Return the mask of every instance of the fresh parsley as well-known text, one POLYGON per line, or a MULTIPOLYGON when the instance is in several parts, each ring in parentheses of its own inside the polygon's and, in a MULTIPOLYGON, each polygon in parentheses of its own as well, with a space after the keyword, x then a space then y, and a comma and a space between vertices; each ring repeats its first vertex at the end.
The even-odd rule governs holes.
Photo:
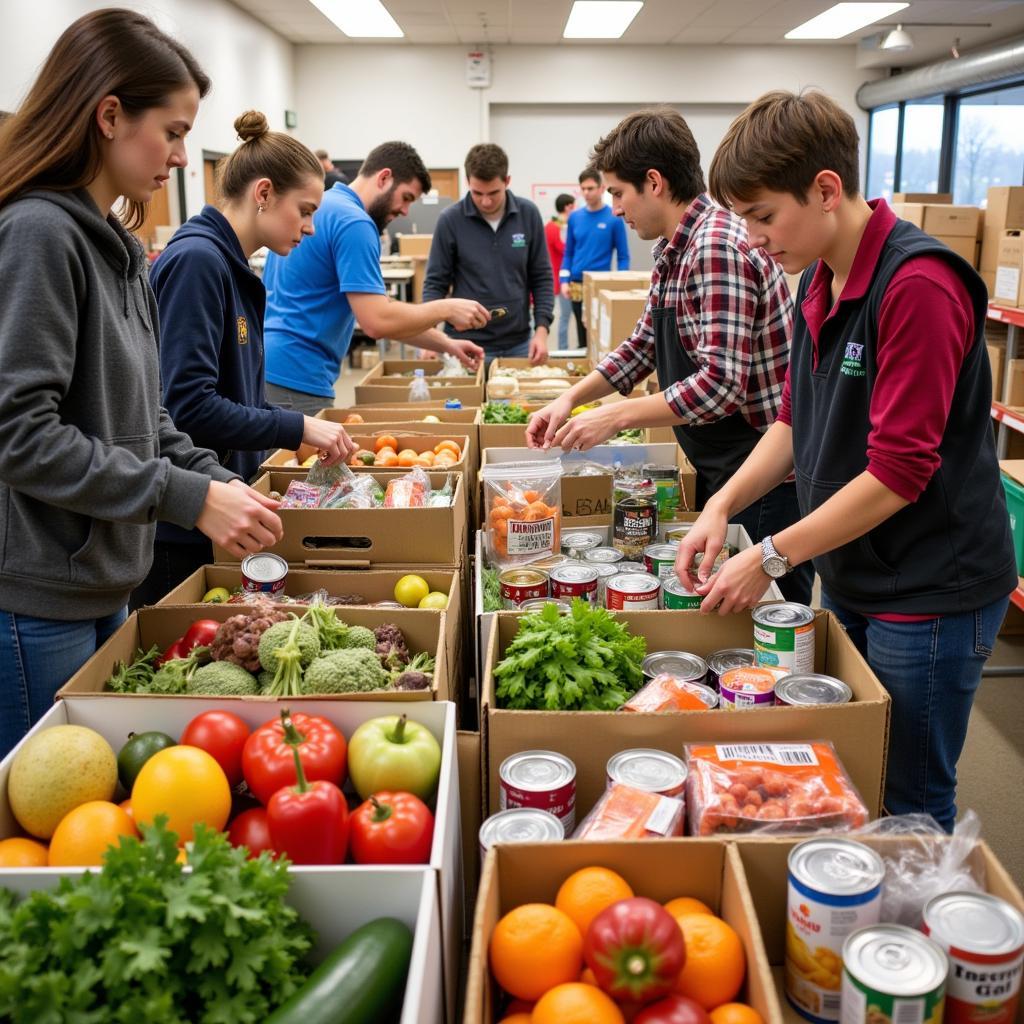
POLYGON ((482 421, 486 424, 527 424, 530 415, 523 406, 514 403, 486 402, 482 409, 482 421))

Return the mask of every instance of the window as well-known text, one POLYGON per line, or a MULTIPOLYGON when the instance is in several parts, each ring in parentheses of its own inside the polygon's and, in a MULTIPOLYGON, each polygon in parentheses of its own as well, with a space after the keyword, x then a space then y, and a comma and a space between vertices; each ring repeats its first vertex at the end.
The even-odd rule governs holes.
POLYGON ((890 201, 895 190, 895 175, 899 128, 899 106, 879 108, 872 111, 870 120, 868 166, 866 195, 870 198, 883 197, 890 201))
POLYGON ((954 202, 972 205, 985 205, 988 187, 1000 185, 1021 185, 1024 181, 1024 141, 1020 129, 1024 116, 1024 86, 1016 86, 962 97, 959 104, 953 175, 954 202))
POLYGON ((907 102, 904 106, 899 183, 899 192, 937 192, 940 172, 940 158, 943 133, 944 99, 939 96, 924 100, 907 102))

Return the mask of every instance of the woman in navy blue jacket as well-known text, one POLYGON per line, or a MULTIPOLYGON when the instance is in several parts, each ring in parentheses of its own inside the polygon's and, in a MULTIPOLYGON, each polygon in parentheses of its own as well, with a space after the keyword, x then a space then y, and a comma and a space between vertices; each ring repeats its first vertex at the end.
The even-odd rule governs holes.
MULTIPOLYGON (((218 168, 219 206, 209 205, 177 231, 151 269, 151 282, 160 307, 162 399, 176 426, 200 445, 216 451, 222 465, 251 481, 269 448, 296 448, 302 441, 319 449, 327 465, 346 459, 355 447, 342 426, 274 406, 265 401, 263 329, 265 302, 264 284, 248 265, 248 258, 263 246, 284 257, 313 231, 312 218, 323 197, 323 172, 313 153, 287 134, 270 131, 264 114, 251 110, 234 121, 241 144, 218 168)), ((151 573, 132 596, 132 608, 157 601, 198 567, 212 560, 212 545, 202 534, 166 524, 159 524, 151 573)))

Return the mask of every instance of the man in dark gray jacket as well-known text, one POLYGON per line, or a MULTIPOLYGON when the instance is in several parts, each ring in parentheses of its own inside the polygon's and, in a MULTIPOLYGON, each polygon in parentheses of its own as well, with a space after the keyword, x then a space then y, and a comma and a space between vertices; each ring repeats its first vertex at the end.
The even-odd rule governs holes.
POLYGON ((535 204, 509 191, 508 156, 495 144, 479 144, 468 152, 465 167, 469 188, 466 197, 441 213, 433 238, 423 292, 423 302, 446 298, 450 291, 455 298, 474 298, 488 308, 492 316, 486 327, 457 332, 448 324, 444 329, 454 337, 470 339, 485 348, 487 366, 497 357, 529 357, 534 366, 548 361, 547 339, 553 316, 552 272, 546 245, 542 218, 535 204), (531 326, 531 296, 534 306, 531 326))

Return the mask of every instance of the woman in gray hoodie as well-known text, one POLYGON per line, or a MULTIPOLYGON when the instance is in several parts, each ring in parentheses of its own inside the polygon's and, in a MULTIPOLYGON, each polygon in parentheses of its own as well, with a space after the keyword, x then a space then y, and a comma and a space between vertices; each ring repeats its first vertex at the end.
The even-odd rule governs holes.
POLYGON ((128 596, 149 571, 157 520, 199 530, 240 557, 280 540, 282 530, 275 503, 254 491, 176 428, 161 405, 157 306, 145 274, 145 254, 130 230, 142 224, 146 204, 176 168, 187 165, 184 141, 210 83, 190 53, 139 13, 112 9, 89 13, 72 24, 57 41, 20 109, 0 127, 0 354, 0 658, 0 758, 51 704, 55 692, 123 621, 128 596))

